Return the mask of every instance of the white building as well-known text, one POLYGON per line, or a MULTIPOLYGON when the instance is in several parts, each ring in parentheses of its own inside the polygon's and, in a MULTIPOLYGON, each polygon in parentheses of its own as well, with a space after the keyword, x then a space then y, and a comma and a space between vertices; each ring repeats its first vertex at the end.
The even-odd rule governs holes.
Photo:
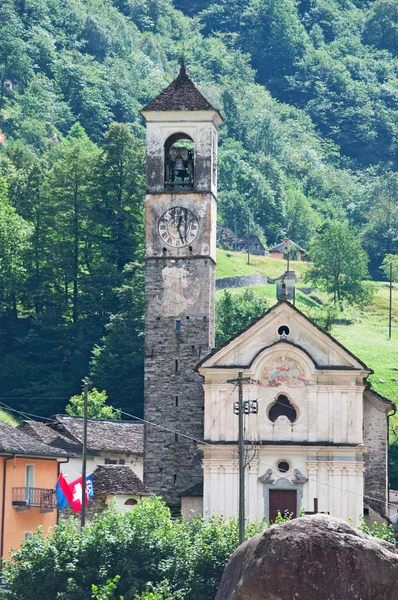
POLYGON ((319 510, 344 519, 358 520, 359 515, 370 510, 385 516, 387 501, 387 414, 396 407, 392 403, 371 391, 366 381, 371 370, 333 338, 318 327, 289 303, 282 301, 269 310, 263 317, 200 362, 198 369, 204 380, 205 406, 204 441, 202 445, 204 478, 203 511, 210 514, 236 515, 238 511, 238 417, 234 412, 234 405, 238 400, 238 386, 227 381, 237 378, 239 373, 252 381, 243 384, 243 400, 257 400, 258 413, 245 415, 245 438, 247 450, 246 484, 245 489, 247 517, 274 519, 278 510, 298 514, 300 509, 313 510, 314 498, 318 499, 319 510))
MULTIPOLYGON (((87 436, 87 473, 93 472, 98 465, 125 465, 132 469, 139 479, 143 480, 143 425, 128 421, 123 421, 88 419, 87 436)), ((55 448, 61 448, 75 455, 60 467, 69 482, 79 477, 82 469, 83 418, 58 414, 53 417, 49 424, 45 424, 33 421, 23 421, 19 427, 24 431, 42 442, 55 448)))

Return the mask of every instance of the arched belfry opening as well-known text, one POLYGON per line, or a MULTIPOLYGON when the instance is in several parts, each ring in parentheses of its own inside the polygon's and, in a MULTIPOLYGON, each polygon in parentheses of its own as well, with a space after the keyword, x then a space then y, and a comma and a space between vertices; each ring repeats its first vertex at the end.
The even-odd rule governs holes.
POLYGON ((165 144, 165 189, 180 190, 192 190, 194 186, 194 172, 195 146, 193 140, 187 134, 181 133, 176 133, 169 137, 165 144))
POLYGON ((270 421, 275 422, 279 416, 285 416, 289 419, 291 423, 295 422, 297 418, 297 412, 295 408, 287 396, 283 394, 279 394, 276 399, 274 403, 271 407, 268 414, 270 421))

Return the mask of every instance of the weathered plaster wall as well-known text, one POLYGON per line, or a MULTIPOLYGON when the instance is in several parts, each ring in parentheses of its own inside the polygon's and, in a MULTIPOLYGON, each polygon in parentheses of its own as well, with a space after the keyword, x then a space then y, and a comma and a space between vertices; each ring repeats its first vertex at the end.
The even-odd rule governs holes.
POLYGON ((182 498, 181 507, 181 512, 183 516, 184 520, 189 521, 190 518, 198 516, 203 514, 203 497, 189 497, 187 496, 182 498))
POLYGON ((208 193, 194 194, 195 193, 165 193, 154 195, 148 195, 146 201, 146 257, 186 257, 199 256, 203 257, 210 256, 215 262, 216 258, 216 201, 213 195, 208 193), (197 235, 191 244, 181 248, 171 248, 164 243, 158 232, 159 220, 168 209, 176 206, 180 206, 189 210, 196 216, 199 226, 197 235))
MULTIPOLYGON (((327 511, 334 516, 347 520, 351 517, 356 523, 363 511, 362 497, 363 491, 363 461, 362 450, 344 447, 327 448, 320 446, 305 447, 267 444, 258 448, 254 459, 246 470, 245 494, 247 519, 261 519, 269 514, 269 491, 275 489, 296 489, 298 502, 297 513, 302 506, 305 510, 313 510, 314 498, 318 498, 320 511, 327 511), (288 462, 291 469, 282 475, 277 468, 277 463, 282 460, 288 462)), ((227 518, 238 514, 238 461, 233 458, 233 453, 237 454, 237 446, 231 444, 218 449, 204 446, 204 488, 203 509, 206 514, 222 514, 227 518)))
MULTIPOLYGON (((143 456, 133 454, 105 452, 97 456, 87 456, 87 474, 92 473, 98 465, 104 465, 106 458, 119 461, 121 459, 125 461, 125 465, 130 467, 141 480, 143 480, 143 456)), ((75 479, 81 476, 82 464, 82 460, 80 456, 79 458, 71 458, 69 462, 61 465, 61 470, 62 472, 69 482, 71 482, 75 479)))
POLYGON ((366 474, 365 483, 365 500, 367 504, 382 515, 387 515, 387 459, 388 455, 387 442, 387 419, 385 406, 367 390, 364 395, 364 442, 368 450, 365 456, 365 470, 366 474))
POLYGON ((216 114, 210 111, 176 112, 163 111, 159 113, 145 113, 147 128, 147 192, 152 193, 162 193, 164 189, 164 175, 165 171, 164 150, 165 143, 170 136, 179 133, 187 135, 195 143, 194 162, 194 192, 210 192, 217 196, 217 184, 216 175, 218 136, 217 127, 214 121, 216 114))

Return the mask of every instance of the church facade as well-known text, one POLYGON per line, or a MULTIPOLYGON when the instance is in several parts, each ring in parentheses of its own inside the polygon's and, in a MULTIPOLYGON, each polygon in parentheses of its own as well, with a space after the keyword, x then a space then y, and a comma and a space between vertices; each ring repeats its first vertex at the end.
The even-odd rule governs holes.
POLYGON ((238 511, 238 463, 237 459, 238 419, 234 411, 238 397, 237 385, 226 382, 236 379, 239 372, 248 380, 243 387, 243 400, 256 403, 256 413, 245 414, 246 476, 246 511, 249 518, 262 518, 265 514, 272 522, 279 511, 298 515, 301 508, 311 511, 317 498, 319 511, 327 511, 334 516, 357 521, 366 506, 385 516, 387 497, 387 414, 395 407, 391 402, 371 392, 366 384, 370 369, 290 304, 282 300, 253 325, 203 360, 198 368, 204 379, 205 417, 203 453, 204 485, 204 511, 231 516, 238 511))
POLYGON ((243 397, 247 407, 255 406, 256 410, 244 416, 246 477, 245 497, 247 517, 274 519, 278 511, 298 514, 301 508, 311 511, 315 498, 320 510, 355 522, 365 509, 385 516, 387 503, 388 415, 396 408, 391 402, 372 392, 367 382, 370 369, 286 301, 279 302, 260 319, 214 352, 217 179, 217 139, 222 117, 193 84, 182 64, 179 77, 141 111, 147 125, 146 273, 145 354, 145 434, 144 481, 151 491, 163 496, 175 510, 188 497, 190 509, 228 516, 236 515, 238 510, 238 418, 236 412, 238 389, 233 381, 241 373, 244 378, 243 397))

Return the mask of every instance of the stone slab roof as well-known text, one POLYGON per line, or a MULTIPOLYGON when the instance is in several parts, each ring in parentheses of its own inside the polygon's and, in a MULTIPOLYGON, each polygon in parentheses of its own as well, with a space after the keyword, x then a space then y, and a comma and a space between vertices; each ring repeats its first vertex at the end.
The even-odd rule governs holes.
POLYGON ((73 441, 62 435, 44 423, 35 421, 23 421, 18 427, 19 430, 52 448, 64 450, 76 457, 82 455, 82 445, 73 441))
MULTIPOLYGON (((144 428, 143 424, 138 424, 131 421, 99 420, 95 419, 88 419, 87 436, 87 447, 89 451, 100 452, 105 451, 109 452, 135 454, 143 455, 144 447, 144 428)), ((52 427, 65 436, 82 444, 83 440, 83 418, 66 415, 55 415, 52 420, 52 427)))
POLYGON ((56 458, 61 457, 70 457, 71 453, 64 449, 57 447, 52 447, 46 444, 34 437, 28 434, 19 428, 15 428, 3 422, 0 422, 0 453, 13 454, 27 456, 35 456, 52 457, 56 458))
POLYGON ((98 465, 93 474, 93 484, 94 494, 114 494, 133 495, 148 496, 152 494, 131 468, 127 466, 115 465, 98 465))
POLYGON ((295 271, 287 271, 279 277, 274 280, 276 281, 288 279, 295 281, 297 281, 297 277, 295 273, 295 271))
POLYGON ((218 110, 211 105, 196 87, 188 75, 183 61, 180 72, 177 78, 157 96, 148 103, 141 111, 214 111, 220 114, 218 110))

